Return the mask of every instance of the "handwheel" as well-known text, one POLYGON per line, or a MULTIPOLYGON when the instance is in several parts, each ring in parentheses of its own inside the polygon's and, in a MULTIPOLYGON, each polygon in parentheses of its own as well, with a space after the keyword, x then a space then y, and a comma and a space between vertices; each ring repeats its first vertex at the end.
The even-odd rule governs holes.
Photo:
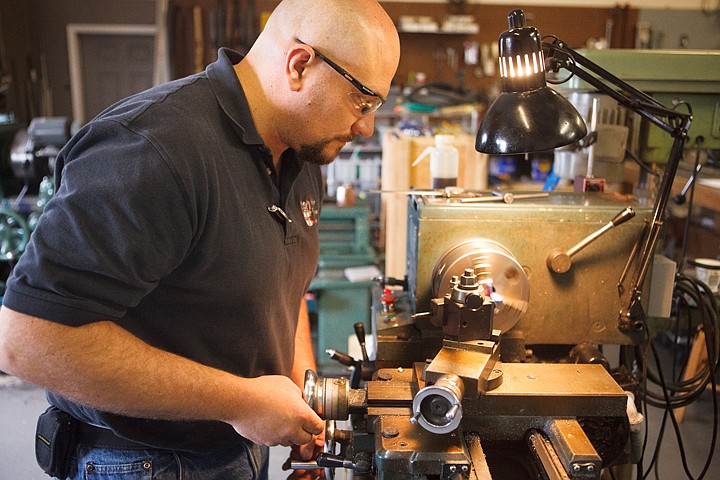
POLYGON ((11 261, 15 260, 25 251, 30 235, 30 231, 27 223, 23 217, 15 211, 5 208, 0 208, 0 260, 11 261))

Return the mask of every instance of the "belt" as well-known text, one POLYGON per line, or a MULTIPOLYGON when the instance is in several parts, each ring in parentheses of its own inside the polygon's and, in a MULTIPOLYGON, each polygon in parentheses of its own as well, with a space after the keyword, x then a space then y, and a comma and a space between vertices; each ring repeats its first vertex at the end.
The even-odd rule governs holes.
POLYGON ((94 447, 118 449, 145 449, 152 448, 147 445, 123 438, 117 435, 111 430, 107 428, 97 427, 77 420, 76 424, 75 439, 77 443, 81 443, 90 446, 94 447))

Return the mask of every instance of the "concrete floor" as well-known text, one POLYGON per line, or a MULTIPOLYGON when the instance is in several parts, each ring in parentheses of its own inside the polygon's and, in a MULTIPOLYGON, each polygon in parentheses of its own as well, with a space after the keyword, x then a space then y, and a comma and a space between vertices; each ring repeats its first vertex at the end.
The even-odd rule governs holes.
MULTIPOLYGON (((40 470, 35 461, 33 440, 37 416, 45 410, 47 403, 41 389, 12 377, 0 374, 0 480, 44 480, 49 478, 40 470)), ((694 478, 698 477, 709 451, 713 425, 711 393, 707 391, 699 400, 688 408, 680 428, 690 470, 694 478)), ((651 480, 678 480, 687 478, 681 463, 676 440, 669 423, 663 438, 659 466, 659 478, 652 473, 647 478, 651 480)), ((281 447, 271 449, 270 480, 286 479, 289 473, 282 471, 281 466, 287 457, 289 450, 281 447)), ((646 468, 649 463, 662 419, 662 411, 653 409, 649 416, 649 447, 645 462, 646 468)), ((720 446, 716 445, 714 460, 704 478, 708 480, 720 479, 720 446)), ((345 472, 338 472, 335 478, 345 478, 345 472)))

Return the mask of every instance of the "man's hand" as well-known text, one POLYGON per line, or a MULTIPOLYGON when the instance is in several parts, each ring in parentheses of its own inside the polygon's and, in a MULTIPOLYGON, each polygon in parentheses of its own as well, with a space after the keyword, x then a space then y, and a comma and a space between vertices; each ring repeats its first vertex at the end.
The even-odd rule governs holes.
POLYGON ((314 435, 320 435, 324 430, 324 421, 303 401, 301 389, 287 377, 278 375, 269 375, 244 380, 244 389, 247 393, 241 404, 245 407, 236 413, 236 418, 227 420, 239 434, 256 443, 269 446, 299 446, 312 443, 314 435))
MULTIPOLYGON (((283 470, 291 470, 290 465, 292 461, 307 461, 315 459, 323 451, 325 436, 324 432, 317 436, 314 436, 312 441, 306 444, 292 447, 290 456, 282 466, 283 470)), ((287 478, 287 480, 311 480, 324 479, 324 469, 320 468, 315 470, 294 470, 287 478)))
POLYGON ((324 431, 324 421, 303 401, 301 389, 287 377, 279 375, 243 378, 150 346, 122 328, 109 321, 91 323, 78 327, 71 327, 13 311, 4 307, 0 311, 0 365, 4 371, 20 377, 74 401, 100 410, 134 417, 170 420, 216 420, 228 422, 239 433, 253 442, 265 445, 303 445, 312 441, 312 437, 324 431), (96 338, 111 338, 113 342, 96 342, 96 338))

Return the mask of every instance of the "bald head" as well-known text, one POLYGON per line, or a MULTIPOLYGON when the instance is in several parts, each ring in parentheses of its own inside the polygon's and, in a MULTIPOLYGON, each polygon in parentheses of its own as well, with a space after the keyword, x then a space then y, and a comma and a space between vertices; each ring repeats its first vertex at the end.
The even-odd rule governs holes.
POLYGON ((283 0, 273 12, 268 21, 265 30, 270 33, 291 42, 296 38, 301 38, 320 47, 336 47, 340 50, 367 43, 386 43, 394 37, 397 44, 398 40, 393 22, 376 0, 283 0))
POLYGON ((370 136, 374 127, 374 115, 363 115, 349 95, 360 93, 367 96, 367 90, 359 89, 357 82, 381 97, 387 96, 399 62, 400 52, 398 33, 392 21, 376 0, 283 0, 273 11, 264 28, 246 56, 235 68, 249 102, 258 131, 276 158, 288 147, 300 151, 307 151, 308 145, 324 153, 318 163, 330 162, 342 145, 358 135, 370 136), (337 69, 324 59, 329 59, 354 77, 352 86, 344 74, 339 76, 337 69))
POLYGON ((376 0, 284 0, 276 7, 252 49, 262 50, 265 55, 273 48, 282 54, 299 39, 312 46, 353 72, 366 69, 368 76, 378 75, 384 70, 397 68, 400 48, 396 29, 392 21, 376 0))

